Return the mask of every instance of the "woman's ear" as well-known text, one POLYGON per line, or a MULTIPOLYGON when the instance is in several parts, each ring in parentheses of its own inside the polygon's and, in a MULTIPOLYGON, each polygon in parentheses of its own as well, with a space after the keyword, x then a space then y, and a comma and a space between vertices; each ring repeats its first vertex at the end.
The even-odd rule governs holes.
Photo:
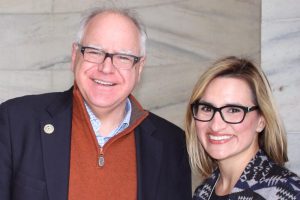
POLYGON ((261 132, 264 130, 266 124, 265 123, 265 119, 261 114, 260 116, 256 130, 256 132, 260 133, 261 132))

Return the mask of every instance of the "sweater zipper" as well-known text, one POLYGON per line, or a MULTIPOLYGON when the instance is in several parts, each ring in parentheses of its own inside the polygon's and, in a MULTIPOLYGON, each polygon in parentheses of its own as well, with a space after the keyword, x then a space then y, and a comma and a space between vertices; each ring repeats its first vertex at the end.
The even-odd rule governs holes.
POLYGON ((125 135, 127 135, 131 131, 133 130, 128 130, 125 132, 123 131, 110 139, 108 142, 103 145, 103 146, 102 148, 99 144, 98 148, 100 146, 99 150, 100 150, 99 156, 98 159, 98 163, 99 167, 103 168, 105 164, 104 151, 104 147, 107 148, 109 148, 107 147, 111 145, 109 144, 113 144, 112 143, 125 135))
POLYGON ((104 147, 100 147, 100 153, 98 161, 98 165, 101 167, 103 167, 105 163, 104 155, 103 148, 104 147))

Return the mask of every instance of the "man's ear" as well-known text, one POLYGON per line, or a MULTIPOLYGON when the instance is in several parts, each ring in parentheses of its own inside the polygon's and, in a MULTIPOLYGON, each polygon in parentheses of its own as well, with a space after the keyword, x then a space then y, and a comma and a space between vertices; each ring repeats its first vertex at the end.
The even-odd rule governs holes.
POLYGON ((138 81, 140 81, 141 76, 145 63, 146 59, 145 55, 144 58, 143 56, 139 62, 138 71, 138 81))
POLYGON ((74 72, 75 65, 77 57, 78 47, 79 46, 75 43, 73 43, 72 46, 71 62, 71 70, 74 72))

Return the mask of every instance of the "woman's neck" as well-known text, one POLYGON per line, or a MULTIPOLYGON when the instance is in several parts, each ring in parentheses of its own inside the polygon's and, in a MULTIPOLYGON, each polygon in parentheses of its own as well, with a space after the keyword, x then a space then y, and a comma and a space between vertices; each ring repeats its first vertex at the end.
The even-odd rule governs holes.
POLYGON ((258 147, 243 152, 238 155, 219 161, 218 160, 218 165, 220 172, 220 176, 217 183, 216 184, 215 190, 217 195, 223 195, 230 194, 232 190, 238 181, 244 170, 250 161, 255 155, 260 147, 256 146, 258 147))

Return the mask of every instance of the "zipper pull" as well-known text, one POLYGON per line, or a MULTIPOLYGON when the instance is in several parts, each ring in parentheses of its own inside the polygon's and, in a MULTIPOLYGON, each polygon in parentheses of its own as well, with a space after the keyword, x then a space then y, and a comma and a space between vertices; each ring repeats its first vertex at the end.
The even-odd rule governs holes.
POLYGON ((102 146, 100 149, 100 153, 98 161, 98 165, 101 167, 103 167, 105 163, 104 155, 102 146))

